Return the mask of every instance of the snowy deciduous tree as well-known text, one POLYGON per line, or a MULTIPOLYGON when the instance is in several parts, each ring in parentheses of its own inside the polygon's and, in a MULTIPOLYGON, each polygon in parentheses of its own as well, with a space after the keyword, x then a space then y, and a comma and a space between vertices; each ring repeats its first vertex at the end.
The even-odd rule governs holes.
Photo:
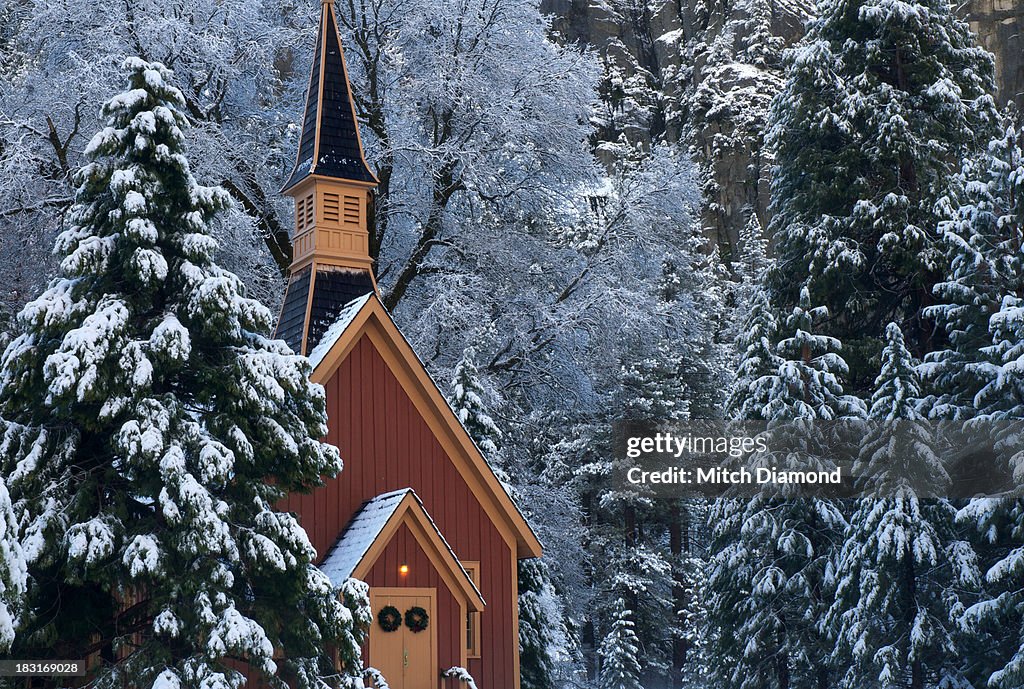
POLYGON ((521 214, 534 215, 550 203, 552 193, 592 180, 596 169, 585 143, 595 99, 596 68, 590 56, 574 48, 558 47, 545 34, 550 22, 540 13, 538 0, 368 0, 339 6, 339 20, 354 42, 347 55, 354 79, 356 104, 366 123, 363 133, 379 178, 375 223, 371 226, 370 250, 377 263, 386 306, 395 310, 421 276, 449 272, 474 244, 482 225, 521 214))
POLYGON ((931 326, 921 321, 921 308, 928 300, 942 260, 933 243, 938 222, 937 201, 946 194, 963 157, 980 149, 989 139, 998 120, 992 98, 992 56, 976 45, 967 23, 954 17, 948 0, 826 0, 801 43, 789 56, 785 87, 772 105, 771 134, 777 165, 772 183, 773 217, 769 232, 777 241, 778 268, 772 273, 773 302, 782 309, 797 303, 801 289, 808 286, 814 303, 827 306, 832 314, 828 333, 843 340, 851 367, 850 388, 855 393, 869 392, 874 375, 872 362, 885 324, 894 320, 908 324, 911 350, 926 351, 931 326))
POLYGON ((634 623, 630 618, 632 613, 626 607, 623 600, 619 598, 614 605, 614 617, 610 630, 602 641, 599 653, 601 660, 600 678, 598 683, 599 689, 642 689, 640 682, 640 666, 637 660, 639 649, 639 641, 634 630, 634 623))
POLYGON ((4 480, 0 476, 0 653, 6 653, 13 643, 19 615, 22 609, 26 586, 27 568, 19 539, 18 526, 4 480))
POLYGON ((60 0, 56 2, 30 0, 10 4, 13 19, 9 43, 0 47, 0 220, 5 226, 4 251, 20 260, 0 262, 0 275, 5 286, 2 308, 14 313, 52 277, 56 267, 46 254, 66 217, 75 193, 74 172, 85 160, 82 154, 88 135, 101 125, 98 105, 121 86, 120 62, 130 54, 172 65, 185 102, 182 112, 192 125, 193 163, 201 177, 221 183, 236 202, 213 222, 212 229, 223 244, 222 262, 245 280, 254 296, 273 306, 283 293, 282 273, 290 262, 290 208, 277 192, 294 154, 288 142, 298 136, 296 113, 307 81, 304 67, 314 41, 316 3, 262 5, 244 0, 177 0, 155 4, 142 0, 60 0))
POLYGON ((62 275, 18 314, 23 331, 8 347, 2 362, 0 473, 7 477, 15 508, 25 526, 23 544, 33 582, 13 653, 78 658, 100 653, 94 686, 239 689, 245 677, 224 660, 243 661, 272 686, 323 687, 323 677, 338 675, 327 645, 337 648, 344 675, 359 672, 363 625, 369 621, 366 587, 352 584, 339 593, 313 564, 316 554, 295 518, 273 507, 286 492, 308 490, 342 467, 336 449, 317 440, 326 434, 325 392, 308 381, 309 363, 269 337, 272 314, 246 295, 240 279, 216 265, 209 222, 230 200, 224 189, 197 184, 185 154, 186 103, 162 65, 131 58, 125 62, 130 87, 103 106, 107 124, 90 142, 68 226, 56 243, 62 275))
MULTIPOLYGON (((626 585, 653 581, 657 604, 635 612, 636 619, 671 619, 671 567, 663 519, 644 513, 636 523, 649 545, 643 558, 627 561, 621 505, 602 507, 598 493, 604 491, 611 450, 610 422, 628 395, 620 394, 624 367, 635 373, 658 371, 663 387, 654 393, 676 408, 714 414, 722 389, 722 347, 714 340, 720 316, 717 262, 700 251, 705 242, 693 220, 694 203, 692 166, 685 157, 664 146, 619 168, 603 185, 579 187, 569 195, 570 203, 514 223, 491 212, 458 231, 466 255, 444 254, 436 265, 444 271, 413 284, 397 314, 405 330, 423 352, 434 352, 431 365, 450 381, 451 352, 472 344, 478 353, 480 380, 500 406, 488 413, 503 420, 503 456, 515 489, 531 497, 521 505, 545 540, 547 551, 562 554, 548 560, 555 588, 565 597, 566 620, 576 620, 590 637, 589 625, 603 626, 606 606, 588 604, 597 591, 627 593, 626 585), (587 429, 577 442, 562 442, 568 429, 587 429), (632 574, 653 561, 659 565, 653 576, 632 574), (577 519, 586 514, 579 530, 565 529, 566 517, 577 519), (688 390, 683 400, 665 392, 672 386, 688 390), (616 549, 614 558, 604 557, 604 547, 616 549), (565 509, 564 499, 577 501, 573 509, 565 509), (593 570, 587 554, 600 560, 593 570)), ((638 623, 637 633, 664 673, 671 655, 672 628, 638 623)), ((640 395, 635 400, 637 409, 657 400, 640 395)))
POLYGON ((932 435, 918 409, 920 390, 915 361, 907 349, 899 326, 889 323, 869 416, 869 425, 855 470, 865 494, 858 500, 836 569, 836 599, 826 619, 837 635, 836 663, 841 672, 842 686, 850 689, 950 687, 967 687, 955 640, 955 619, 963 611, 957 593, 977 587, 980 582, 974 552, 967 543, 957 540, 954 531, 955 509, 941 495, 949 480, 932 440, 932 435))

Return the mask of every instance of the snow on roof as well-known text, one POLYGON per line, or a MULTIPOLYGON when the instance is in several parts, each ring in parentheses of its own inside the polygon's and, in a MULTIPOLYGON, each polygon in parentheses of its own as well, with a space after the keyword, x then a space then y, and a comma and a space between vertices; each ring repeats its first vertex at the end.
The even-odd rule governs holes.
POLYGON ((482 595, 427 511, 419 497, 412 488, 405 488, 380 495, 366 502, 328 553, 320 568, 328 576, 335 587, 340 588, 351 576, 407 495, 412 495, 421 511, 455 563, 463 575, 483 601, 482 595))
POLYGON ((373 293, 368 293, 350 302, 339 312, 338 317, 325 333, 315 348, 309 353, 308 358, 315 370, 327 355, 348 327, 359 312, 374 295, 373 293))
POLYGON ((406 495, 413 492, 411 488, 406 488, 380 495, 367 502, 356 515, 336 543, 329 552, 320 568, 331 580, 335 587, 339 587, 349 578, 375 541, 406 495))

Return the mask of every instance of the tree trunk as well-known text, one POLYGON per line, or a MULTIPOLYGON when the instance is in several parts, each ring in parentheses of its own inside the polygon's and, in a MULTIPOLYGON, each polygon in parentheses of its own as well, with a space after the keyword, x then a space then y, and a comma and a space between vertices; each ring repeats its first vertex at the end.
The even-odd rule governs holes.
MULTIPOLYGON (((675 501, 670 509, 669 524, 670 551, 674 570, 672 591, 673 605, 676 614, 683 610, 688 609, 689 602, 686 598, 685 582, 683 578, 682 563, 683 557, 688 551, 688 527, 685 523, 685 513, 675 501)), ((683 672, 689 650, 689 642, 684 638, 678 637, 673 640, 672 663, 672 681, 674 686, 678 686, 682 683, 683 672)), ((677 620, 681 624, 685 624, 685 620, 677 620)))
MULTIPOLYGON (((790 670, 788 660, 788 655, 784 652, 780 652, 776 658, 776 671, 778 683, 778 689, 789 689, 790 685, 790 670)), ((780 632, 780 643, 784 642, 784 632, 780 632)))

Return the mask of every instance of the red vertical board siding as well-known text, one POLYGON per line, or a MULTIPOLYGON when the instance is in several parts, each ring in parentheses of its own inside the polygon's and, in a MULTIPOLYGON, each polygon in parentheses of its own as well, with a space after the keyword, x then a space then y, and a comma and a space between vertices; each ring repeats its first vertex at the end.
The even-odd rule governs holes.
MULTIPOLYGON (((517 632, 512 627, 512 552, 474 495, 372 343, 363 336, 325 386, 330 414, 326 440, 339 447, 344 463, 343 473, 309 495, 291 495, 283 501, 282 508, 296 512, 322 559, 361 504, 382 493, 412 486, 459 559, 480 562, 481 592, 487 605, 481 616, 481 660, 471 660, 469 669, 479 685, 494 689, 514 689, 514 654, 518 652, 517 632)), ((371 585, 397 586, 397 568, 403 555, 412 558, 418 547, 411 539, 399 550, 397 541, 389 545, 373 569, 371 585), (393 575, 396 583, 375 583, 393 575)), ((463 643, 462 620, 445 637, 448 645, 463 643)), ((454 600, 445 588, 447 598, 458 617, 454 600)), ((441 586, 438 582, 439 606, 442 610, 441 586)))

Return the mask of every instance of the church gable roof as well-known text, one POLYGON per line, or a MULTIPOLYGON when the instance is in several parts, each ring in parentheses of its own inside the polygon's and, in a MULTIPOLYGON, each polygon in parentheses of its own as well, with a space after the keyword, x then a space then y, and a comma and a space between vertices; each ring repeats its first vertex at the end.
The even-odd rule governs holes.
POLYGON ((376 294, 368 294, 346 305, 335 324, 329 327, 318 345, 309 355, 313 368, 312 381, 323 384, 328 381, 361 338, 367 337, 385 361, 475 496, 490 519, 509 541, 519 558, 541 557, 541 545, 524 517, 460 422, 411 346, 401 333, 376 294))
POLYGON ((471 610, 481 611, 485 604, 480 592, 453 552, 413 489, 405 488, 380 495, 366 502, 356 514, 327 555, 320 568, 331 580, 334 587, 340 587, 347 579, 365 577, 387 544, 402 525, 407 526, 453 593, 459 593, 467 601, 471 610))
POLYGON ((365 160, 358 128, 358 123, 344 56, 332 3, 324 1, 312 64, 299 146, 295 166, 282 191, 290 189, 311 175, 342 179, 374 185, 378 182, 365 160))

